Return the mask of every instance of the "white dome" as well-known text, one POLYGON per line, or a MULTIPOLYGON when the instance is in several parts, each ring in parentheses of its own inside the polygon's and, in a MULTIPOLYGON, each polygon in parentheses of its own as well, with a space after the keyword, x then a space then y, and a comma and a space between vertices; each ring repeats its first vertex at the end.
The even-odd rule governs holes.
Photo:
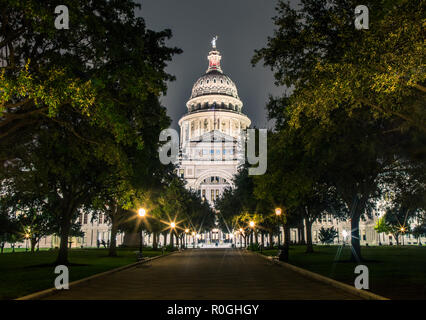
POLYGON ((212 70, 201 77, 196 81, 192 89, 190 99, 205 95, 224 95, 231 96, 237 99, 239 99, 237 90, 236 86, 232 80, 221 72, 216 70, 212 70))

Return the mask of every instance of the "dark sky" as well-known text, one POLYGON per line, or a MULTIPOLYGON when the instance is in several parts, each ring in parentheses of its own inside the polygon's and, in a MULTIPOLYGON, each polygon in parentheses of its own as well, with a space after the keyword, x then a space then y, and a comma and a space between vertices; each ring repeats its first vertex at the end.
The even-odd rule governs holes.
POLYGON ((253 68, 250 62, 255 50, 266 46, 267 37, 273 35, 273 25, 272 18, 275 14, 276 0, 217 0, 213 1, 201 0, 138 0, 142 5, 141 11, 137 14, 142 16, 150 29, 157 31, 167 28, 172 29, 173 37, 167 42, 167 46, 175 46, 182 49, 183 53, 175 56, 173 60, 168 66, 167 71, 176 76, 177 80, 169 84, 167 95, 162 98, 162 104, 167 107, 169 116, 173 119, 172 127, 178 129, 178 120, 186 111, 186 103, 189 98, 194 82, 205 73, 208 65, 207 55, 211 48, 211 40, 214 35, 218 35, 217 48, 221 53, 222 57, 221 63, 222 69, 236 84, 240 98, 243 102, 243 111, 252 121, 252 125, 261 128, 266 128, 267 122, 265 107, 269 94, 280 95, 283 90, 275 87, 272 72, 260 64, 253 68))

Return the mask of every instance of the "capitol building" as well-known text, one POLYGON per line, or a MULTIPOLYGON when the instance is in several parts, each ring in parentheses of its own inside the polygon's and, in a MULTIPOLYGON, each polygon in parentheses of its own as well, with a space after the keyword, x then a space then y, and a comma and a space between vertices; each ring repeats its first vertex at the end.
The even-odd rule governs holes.
MULTIPOLYGON (((243 136, 251 124, 250 120, 243 112, 243 103, 239 97, 236 85, 223 71, 221 65, 222 56, 216 47, 216 37, 212 42, 212 49, 207 56, 208 64, 206 72, 194 83, 189 99, 186 104, 187 112, 179 119, 180 133, 180 151, 177 169, 178 175, 187 182, 186 187, 197 191, 202 199, 214 207, 214 201, 221 196, 224 190, 229 187, 233 188, 233 178, 239 167, 245 160, 244 148, 245 140, 243 136)), ((81 212, 79 219, 84 236, 70 239, 70 247, 95 247, 109 244, 110 234, 110 225, 103 214, 93 220, 90 212, 81 212)), ((319 243, 319 231, 321 227, 329 228, 333 226, 338 232, 338 237, 334 240, 335 244, 349 243, 351 239, 346 239, 344 235, 350 233, 350 221, 337 219, 330 214, 324 214, 321 218, 316 220, 312 226, 312 237, 313 243, 319 243)), ((361 245, 395 244, 395 240, 389 235, 379 234, 373 229, 382 212, 375 212, 373 217, 360 222, 360 237, 361 245)), ((238 247, 242 244, 240 237, 232 238, 232 233, 224 233, 217 228, 200 236, 203 247, 216 245, 229 246, 233 243, 238 247)), ((58 247, 60 240, 58 236, 46 236, 39 241, 39 247, 51 248, 58 247)), ((291 242, 297 242, 306 239, 305 229, 303 225, 290 230, 291 242)), ((400 242, 406 244, 416 244, 417 240, 410 234, 406 234, 400 242)), ((127 242, 124 234, 117 234, 117 246, 127 242)), ((144 238, 145 245, 152 245, 152 235, 145 233, 144 238)), ((17 243, 16 247, 26 247, 27 243, 17 243)), ((281 227, 280 238, 283 239, 283 231, 281 227)), ((160 244, 165 242, 160 235, 160 244)), ((421 242, 425 242, 426 238, 422 237, 421 242)), ((262 243, 260 234, 258 242, 262 243)), ((276 235, 274 241, 278 240, 276 235)))
POLYGON ((225 188, 232 187, 233 176, 237 173, 238 166, 244 161, 243 142, 242 134, 251 124, 250 119, 242 112, 243 104, 239 97, 236 85, 223 71, 221 67, 221 53, 217 50, 214 42, 213 49, 208 56, 208 67, 206 73, 197 80, 193 86, 189 100, 186 104, 187 112, 179 121, 180 131, 180 156, 178 174, 187 181, 187 187, 198 191, 201 197, 213 205, 214 201, 220 196, 225 188))

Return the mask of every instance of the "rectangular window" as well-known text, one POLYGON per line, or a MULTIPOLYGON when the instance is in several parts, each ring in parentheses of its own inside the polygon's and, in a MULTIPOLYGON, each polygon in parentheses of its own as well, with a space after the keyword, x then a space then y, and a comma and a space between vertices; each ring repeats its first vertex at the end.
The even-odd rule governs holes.
POLYGON ((214 153, 214 150, 212 149, 211 148, 210 152, 213 156, 214 153))
POLYGON ((219 196, 219 189, 217 189, 216 192, 216 198, 220 197, 219 196))
POLYGON ((226 154, 226 149, 223 149, 223 154, 226 154))
POLYGON ((204 200, 206 195, 206 191, 204 188, 202 191, 202 196, 203 200, 204 200))
POLYGON ((82 224, 83 216, 82 212, 81 214, 80 212, 78 222, 80 224, 82 224))
POLYGON ((88 222, 88 214, 86 213, 85 212, 84 217, 83 224, 87 224, 88 222))
POLYGON ((212 188, 211 193, 211 200, 214 201, 214 191, 212 188))
POLYGON ((207 155, 208 153, 209 152, 205 149, 203 149, 203 155, 207 155))
POLYGON ((221 154, 221 152, 219 148, 217 151, 216 149, 216 154, 219 155, 221 154))

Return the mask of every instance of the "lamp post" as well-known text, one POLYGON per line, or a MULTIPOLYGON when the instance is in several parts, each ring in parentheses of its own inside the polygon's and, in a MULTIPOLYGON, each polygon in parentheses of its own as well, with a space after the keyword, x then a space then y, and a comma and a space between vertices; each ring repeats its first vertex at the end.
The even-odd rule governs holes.
MULTIPOLYGON (((143 231, 141 227, 140 239, 139 254, 138 260, 142 260, 144 258, 143 255, 143 231)), ((141 219, 145 219, 144 218, 146 215, 146 209, 142 208, 141 207, 138 211, 138 214, 141 219)))
MULTIPOLYGON (((288 261, 289 245, 288 241, 289 239, 285 237, 284 242, 283 248, 279 250, 279 260, 282 261, 286 262, 288 261)), ((278 207, 278 208, 275 209, 275 212, 278 217, 281 217, 284 230, 285 233, 289 232, 285 226, 284 218, 282 214, 282 209, 278 207)))
POLYGON ((193 248, 195 248, 195 236, 196 234, 193 230, 192 234, 193 242, 193 248))
POLYGON ((30 236, 27 232, 25 235, 26 241, 26 251, 28 251, 28 240, 30 236))
MULTIPOLYGON (((171 222, 170 224, 171 230, 171 236, 172 240, 173 240, 174 232, 174 230, 176 226, 175 222, 171 222)), ((175 241, 171 241, 172 245, 172 249, 173 251, 174 242, 175 241)))
MULTIPOLYGON (((278 218, 280 217, 282 213, 282 209, 280 208, 276 208, 275 211, 275 213, 278 218)), ((278 241, 278 247, 280 246, 281 242, 280 240, 281 234, 280 226, 279 225, 278 241)))
MULTIPOLYGON (((240 235, 240 248, 242 248, 242 244, 243 230, 242 228, 239 229, 240 235)), ((245 236, 244 239, 245 241, 245 236)))
POLYGON ((401 239, 402 237, 402 244, 404 247, 404 236, 406 229, 404 226, 401 226, 399 230, 402 234, 401 239))
POLYGON ((251 229, 250 244, 253 249, 253 234, 255 226, 255 222, 254 221, 250 221, 249 224, 249 225, 252 230, 251 229))

